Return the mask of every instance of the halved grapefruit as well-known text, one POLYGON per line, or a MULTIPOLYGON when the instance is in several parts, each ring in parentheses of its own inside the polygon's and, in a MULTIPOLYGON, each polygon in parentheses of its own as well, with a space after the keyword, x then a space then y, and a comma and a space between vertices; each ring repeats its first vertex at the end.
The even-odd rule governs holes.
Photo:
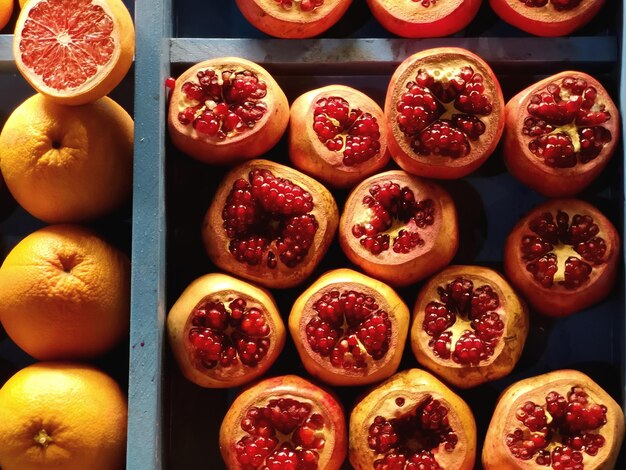
POLYGON ((109 93, 124 77, 132 64, 135 42, 134 26, 129 11, 121 0, 29 0, 23 7, 16 24, 13 46, 14 55, 18 69, 29 83, 38 91, 52 99, 64 104, 77 105, 92 102, 109 93))

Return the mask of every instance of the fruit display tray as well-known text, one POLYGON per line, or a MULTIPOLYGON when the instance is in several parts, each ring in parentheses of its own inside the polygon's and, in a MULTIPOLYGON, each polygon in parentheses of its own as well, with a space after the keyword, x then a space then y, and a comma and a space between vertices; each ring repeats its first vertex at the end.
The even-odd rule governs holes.
MULTIPOLYGON (((292 102, 301 92, 337 82, 358 88, 381 104, 394 67, 413 52, 442 45, 469 48, 490 63, 500 80, 506 99, 537 79, 567 69, 581 69, 598 77, 620 104, 621 114, 626 116, 626 71, 623 66, 623 2, 608 2, 601 14, 582 30, 567 38, 535 38, 499 21, 486 2, 467 29, 450 38, 411 40, 392 37, 372 18, 364 0, 356 0, 342 20, 319 38, 307 40, 272 40, 245 22, 232 0, 124 0, 134 13, 137 36, 135 67, 111 96, 135 115, 135 159, 133 205, 93 226, 132 257, 131 331, 129 341, 96 363, 129 389, 129 415, 127 466, 128 470, 224 469, 217 444, 220 422, 238 390, 206 390, 184 380, 168 348, 165 327, 166 313, 187 284, 198 276, 216 270, 205 255, 200 236, 201 221, 224 169, 208 167, 185 156, 169 145, 166 128, 167 92, 165 78, 178 75, 191 64, 219 56, 240 56, 261 64, 273 74, 292 102)), ((576 368, 590 375, 626 408, 625 375, 624 266, 622 262, 618 283, 609 300, 569 318, 554 320, 531 314, 531 328, 522 358, 510 377, 460 393, 477 416, 479 452, 497 396, 507 385, 522 378, 565 367, 576 368)), ((467 178, 443 183, 458 205, 461 234, 460 248, 453 264, 480 264, 500 270, 504 240, 518 218, 544 198, 515 181, 505 169, 499 148, 484 166, 467 178)), ((624 236, 624 145, 619 150, 600 179, 580 196, 600 207, 624 236)), ((12 35, 0 33, 0 124, 33 91, 15 69, 11 48, 12 35)), ((14 204, 7 194, 0 194, 0 219, 0 254, 3 258, 20 239, 43 225, 14 204)), ((0 332, 0 384, 19 368, 33 361, 0 332)), ((268 375, 291 373, 306 376, 291 340, 268 375)), ((310 279, 331 268, 350 265, 335 241, 327 257, 310 279)), ((303 287, 273 292, 284 318, 303 287)), ((364 387, 336 389, 347 411, 364 387)), ((285 140, 266 156, 271 160, 288 162, 285 140)), ((415 302, 419 285, 399 290, 410 308, 415 302)), ((400 369, 420 367, 407 346, 400 369)), ((348 192, 334 192, 340 209, 348 192)), ((626 452, 622 452, 616 468, 626 468, 626 452)), ((479 453, 475 469, 481 469, 479 453)))

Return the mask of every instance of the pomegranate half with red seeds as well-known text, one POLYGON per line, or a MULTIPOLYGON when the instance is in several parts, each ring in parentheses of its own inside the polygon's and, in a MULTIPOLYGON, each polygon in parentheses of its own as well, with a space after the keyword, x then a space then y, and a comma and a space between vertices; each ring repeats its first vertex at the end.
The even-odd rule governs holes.
POLYGON ((392 288, 379 281, 349 269, 337 269, 324 274, 299 296, 293 305, 289 319, 289 329, 303 364, 311 375, 331 385, 362 385, 381 381, 396 372, 401 360, 408 331, 409 315, 408 307, 392 288))
POLYGON ((462 470, 473 470, 476 451, 476 427, 472 411, 462 399, 428 372, 416 369, 411 369, 396 374, 370 391, 354 408, 350 416, 349 433, 349 459, 355 470, 411 470, 416 469, 439 470, 447 469, 462 470))
POLYGON ((167 320, 169 342, 180 370, 187 379, 203 387, 212 388, 236 387, 259 377, 274 363, 282 350, 285 342, 285 328, 273 298, 267 291, 225 274, 214 273, 202 276, 189 285, 171 308, 167 320))
POLYGON ((201 161, 214 164, 233 164, 262 155, 273 147, 280 139, 287 128, 289 117, 289 106, 286 96, 278 84, 264 68, 248 60, 234 57, 222 57, 208 60, 192 66, 177 79, 170 97, 168 120, 169 135, 174 145, 184 153, 201 161))
POLYGON ((458 249, 458 232, 456 210, 450 195, 438 185, 402 171, 394 170, 375 175, 362 182, 352 191, 347 200, 340 220, 339 235, 340 244, 346 256, 368 274, 394 286, 404 286, 421 280, 449 264, 458 249))
POLYGON ((473 20, 482 4, 482 0, 367 0, 368 5, 374 16, 385 29, 399 36, 410 38, 423 38, 447 36, 455 33, 463 29, 473 20))
POLYGON ((387 150, 387 135, 382 109, 370 98, 358 90, 342 85, 332 85, 307 92, 296 99, 291 106, 289 136, 289 156, 295 167, 334 187, 350 187, 386 166, 389 160, 389 154, 387 150))
POLYGON ((521 355, 528 332, 528 313, 525 305, 502 276, 494 270, 477 266, 450 266, 431 278, 420 290, 413 312, 411 332, 411 345, 416 358, 422 365, 457 387, 468 388, 506 376, 513 370, 521 355))
POLYGON ((337 228, 338 210, 332 195, 325 187, 310 177, 286 166, 266 160, 255 159, 236 167, 227 174, 220 184, 205 217, 202 228, 204 244, 210 259, 220 268, 230 273, 259 283, 268 287, 279 288, 291 287, 300 283, 310 275, 327 251, 337 228))
POLYGON ((339 402, 329 393, 310 382, 294 375, 288 375, 263 380, 245 390, 234 400, 221 425, 219 440, 221 454, 229 470, 264 470, 269 469, 318 470, 339 470, 347 454, 347 438, 344 412, 339 402))
POLYGON ((504 269, 509 280, 525 297, 533 308, 543 314, 558 317, 566 316, 582 310, 603 300, 612 290, 615 280, 620 248, 620 239, 615 227, 597 208, 583 201, 574 199, 556 199, 547 202, 535 208, 518 222, 506 240, 504 258, 504 269))
POLYGON ((409 57, 395 70, 388 88, 384 109, 389 129, 389 149, 392 157, 402 169, 413 174, 435 178, 450 179, 460 178, 472 172, 485 162, 495 149, 504 129, 504 100, 499 83, 489 65, 476 55, 464 49, 448 47, 424 50, 409 57))
POLYGON ((604 0, 489 0, 490 5, 499 17, 508 23, 522 30, 535 35, 547 37, 566 36, 585 25, 596 15, 604 4, 604 0))
POLYGON ((271 36, 282 38, 309 38, 319 35, 335 24, 344 14, 353 0, 236 0, 236 4, 243 15, 254 27, 271 36))
POLYGON ((482 455, 484 470, 521 469, 590 470, 613 470, 624 438, 624 413, 615 400, 587 375, 574 370, 560 370, 522 380, 508 387, 500 396, 488 429, 482 455))
POLYGON ((524 184, 549 197, 572 196, 584 189, 598 176, 608 163, 618 144, 620 132, 619 112, 605 88, 594 78, 582 72, 566 71, 547 78, 530 86, 511 99, 506 106, 506 126, 503 152, 506 163, 511 173, 524 184))

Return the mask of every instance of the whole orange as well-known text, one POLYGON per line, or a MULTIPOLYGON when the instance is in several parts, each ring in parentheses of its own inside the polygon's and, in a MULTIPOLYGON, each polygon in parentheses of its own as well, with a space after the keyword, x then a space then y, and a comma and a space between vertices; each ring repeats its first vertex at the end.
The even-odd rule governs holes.
POLYGON ((125 76, 132 64, 135 47, 135 33, 132 17, 122 0, 28 0, 24 4, 16 23, 13 42, 13 53, 18 70, 29 83, 39 92, 58 102, 69 105, 79 105, 93 102, 111 92, 125 76))
POLYGON ((31 365, 19 371, 10 378, 0 390, 0 466, 5 470, 115 470, 123 468, 125 454, 127 409, 126 397, 116 382, 106 374, 88 365, 50 362, 31 365))
POLYGON ((106 97, 88 105, 72 107, 57 104, 38 94, 27 99, 9 116, 0 135, 0 168, 8 188, 19 204, 35 217, 50 223, 77 222, 102 216, 114 210, 127 200, 132 187, 133 120, 125 110, 110 98, 106 97))
POLYGON ((40 360, 87 358, 98 356, 110 350, 129 332, 130 264, 125 254, 110 245, 90 230, 74 225, 57 225, 43 228, 27 236, 13 248, 0 268, 0 321, 10 338, 27 353, 40 360))
POLYGON ((12 15, 14 6, 14 0, 0 0, 0 30, 2 30, 8 23, 12 15))

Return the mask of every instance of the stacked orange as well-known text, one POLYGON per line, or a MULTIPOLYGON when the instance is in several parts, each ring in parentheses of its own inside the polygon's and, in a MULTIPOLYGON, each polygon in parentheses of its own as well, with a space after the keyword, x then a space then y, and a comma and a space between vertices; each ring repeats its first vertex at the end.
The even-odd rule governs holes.
MULTIPOLYGON (((134 52, 134 29, 131 16, 121 0, 67 2, 60 0, 19 0, 22 7, 14 32, 14 55, 19 71, 38 93, 24 101, 7 120, 0 135, 0 168, 7 187, 17 202, 34 217, 52 224, 25 237, 8 255, 0 268, 0 322, 8 335, 26 353, 41 361, 82 361, 101 356, 120 344, 128 334, 130 303, 130 263, 126 255, 80 223, 102 218, 120 209, 128 201, 132 185, 133 120, 123 108, 107 96, 129 71, 134 52), (69 6, 85 11, 68 13, 69 6), (50 51, 50 44, 56 44, 56 51, 50 51)), ((73 362, 40 362, 17 372, 0 390, 0 466, 3 470, 56 468, 71 469, 114 469, 123 467, 126 435, 127 403, 123 392, 112 378, 91 366, 73 362)))

